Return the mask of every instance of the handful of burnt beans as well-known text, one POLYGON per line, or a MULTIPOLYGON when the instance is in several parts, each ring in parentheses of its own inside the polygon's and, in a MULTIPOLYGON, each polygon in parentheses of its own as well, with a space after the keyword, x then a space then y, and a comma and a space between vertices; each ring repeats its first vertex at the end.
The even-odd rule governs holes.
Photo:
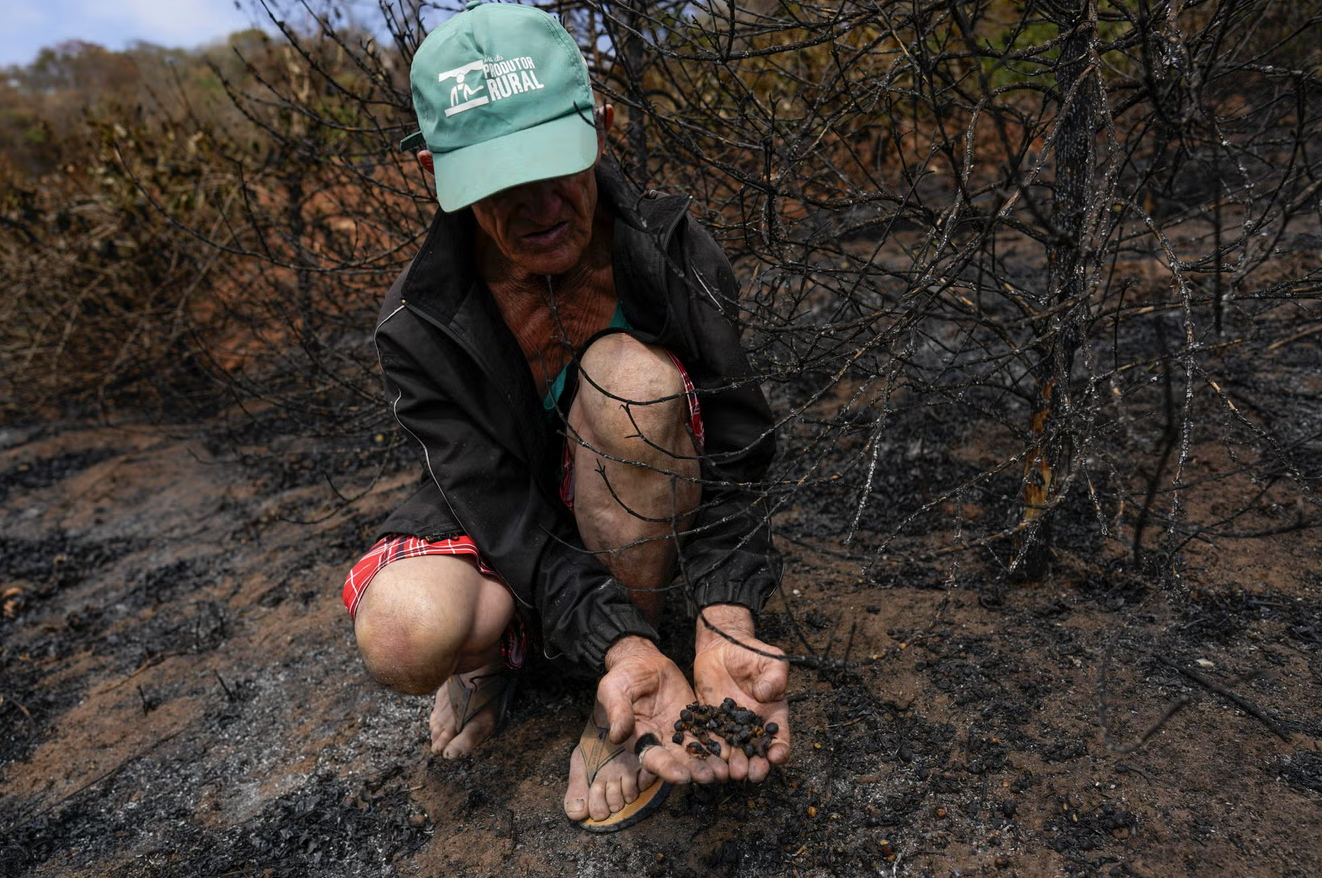
POLYGON ((718 706, 694 702, 681 711, 679 719, 674 722, 674 744, 682 744, 687 733, 697 739, 687 744, 686 749, 693 756, 704 759, 711 755, 721 755, 723 745, 712 736, 723 738, 730 746, 741 749, 747 757, 764 756, 779 726, 776 722, 764 723, 763 718, 751 710, 742 707, 728 697, 718 706))

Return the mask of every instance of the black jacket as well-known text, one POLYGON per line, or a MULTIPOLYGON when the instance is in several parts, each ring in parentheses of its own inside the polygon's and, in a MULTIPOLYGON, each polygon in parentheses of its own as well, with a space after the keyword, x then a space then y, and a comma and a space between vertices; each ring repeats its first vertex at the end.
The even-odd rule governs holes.
MULTIPOLYGON (((599 672, 610 643, 626 633, 657 637, 625 590, 583 546, 571 515, 559 501, 556 477, 564 438, 548 422, 521 350, 475 270, 473 254, 474 221, 470 211, 438 212, 419 253, 388 292, 374 336, 389 399, 399 424, 422 445, 426 470, 422 487, 386 521, 379 532, 438 538, 467 532, 522 605, 539 614, 545 648, 599 672)), ((705 428, 703 501, 680 555, 681 572, 695 606, 734 602, 758 612, 779 582, 780 560, 771 543, 764 502, 755 489, 774 455, 773 419, 731 325, 721 312, 735 310, 738 284, 720 247, 689 217, 687 197, 634 195, 613 162, 604 159, 597 169, 599 195, 614 213, 613 267, 617 297, 637 339, 670 348, 686 366, 698 392, 705 428)))

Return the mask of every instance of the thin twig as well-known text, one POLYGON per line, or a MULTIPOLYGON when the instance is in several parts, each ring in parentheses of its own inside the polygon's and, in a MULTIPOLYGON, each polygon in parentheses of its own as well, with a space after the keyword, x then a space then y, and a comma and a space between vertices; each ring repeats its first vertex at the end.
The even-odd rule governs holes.
POLYGON ((1178 665, 1164 657, 1158 656, 1158 660, 1163 664, 1179 672, 1186 677, 1208 690, 1222 696, 1260 721, 1285 742, 1290 743, 1292 739, 1288 732, 1283 730, 1277 720, 1257 705, 1215 682, 1190 669, 1178 665))
POLYGON ((1190 703, 1192 699, 1188 696, 1181 696, 1172 703, 1162 715, 1144 732, 1133 742, 1127 745, 1114 744, 1108 741, 1106 745, 1109 751, 1123 754, 1130 754, 1140 749, 1154 735, 1178 712, 1190 703))
POLYGON ((760 656, 780 661, 784 661, 791 665, 805 667, 817 670, 826 668, 837 669, 847 668, 849 663, 845 661, 821 656, 782 654, 772 653, 750 645, 725 632, 711 623, 707 618, 704 611, 699 613, 699 618, 706 629, 716 634, 727 641, 760 656))

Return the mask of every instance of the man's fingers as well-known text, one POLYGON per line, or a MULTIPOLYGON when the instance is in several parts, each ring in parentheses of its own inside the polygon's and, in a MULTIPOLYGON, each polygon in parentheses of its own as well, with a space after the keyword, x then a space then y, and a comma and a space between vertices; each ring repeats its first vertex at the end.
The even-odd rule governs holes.
POLYGON ((735 780, 743 780, 750 777, 749 767, 750 763, 749 757, 743 752, 742 748, 730 748, 728 752, 729 778, 735 780))
POLYGON ((632 707, 627 700, 622 699, 605 705, 609 727, 608 736, 613 744, 621 744, 634 734, 635 726, 635 718, 632 707))
POLYGON ((764 781, 770 772, 770 765, 767 759, 761 757, 757 757, 749 760, 747 779, 753 783, 760 783, 764 781))
POLYGON ((776 724, 776 730, 766 752, 767 757, 772 764, 783 764, 788 760, 791 747, 791 734, 788 704, 782 700, 777 703, 769 713, 766 724, 776 724))
POLYGON ((645 747, 640 755, 640 761, 644 769, 670 783, 685 783, 694 778, 687 765, 679 759, 664 746, 645 747))
MULTIPOLYGON (((764 659, 758 677, 751 690, 754 697, 763 704, 768 704, 783 700, 788 681, 788 663, 783 661, 770 659, 764 659)), ((769 647, 763 647, 769 650, 775 648, 769 647)))
POLYGON ((783 700, 788 679, 783 663, 774 661, 757 680, 754 685, 752 691, 753 696, 764 705, 783 700))
POLYGON ((645 750, 651 747, 660 746, 660 742, 655 734, 648 732, 638 737, 634 745, 634 752, 641 759, 645 750))
POLYGON ((701 784, 710 783, 716 781, 726 781, 729 777, 729 767, 725 760, 715 756, 705 759, 689 756, 690 772, 694 781, 701 784))
POLYGON ((608 738, 614 744, 621 744, 634 734, 635 720, 632 702, 628 692, 620 687, 619 682, 609 675, 600 682, 597 691, 597 702, 594 708, 595 721, 608 727, 608 738))

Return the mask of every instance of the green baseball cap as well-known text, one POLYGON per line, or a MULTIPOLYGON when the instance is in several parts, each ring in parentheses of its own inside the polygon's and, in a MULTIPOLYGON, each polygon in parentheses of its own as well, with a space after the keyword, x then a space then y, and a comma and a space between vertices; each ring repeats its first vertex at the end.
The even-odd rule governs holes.
POLYGON ((402 141, 401 149, 428 148, 433 154, 438 200, 445 212, 457 210, 499 191, 533 181, 577 173, 593 166, 598 156, 597 133, 593 120, 593 98, 586 64, 577 45, 554 17, 536 8, 514 4, 483 3, 476 0, 429 35, 416 52, 411 67, 412 98, 421 130, 402 141))

